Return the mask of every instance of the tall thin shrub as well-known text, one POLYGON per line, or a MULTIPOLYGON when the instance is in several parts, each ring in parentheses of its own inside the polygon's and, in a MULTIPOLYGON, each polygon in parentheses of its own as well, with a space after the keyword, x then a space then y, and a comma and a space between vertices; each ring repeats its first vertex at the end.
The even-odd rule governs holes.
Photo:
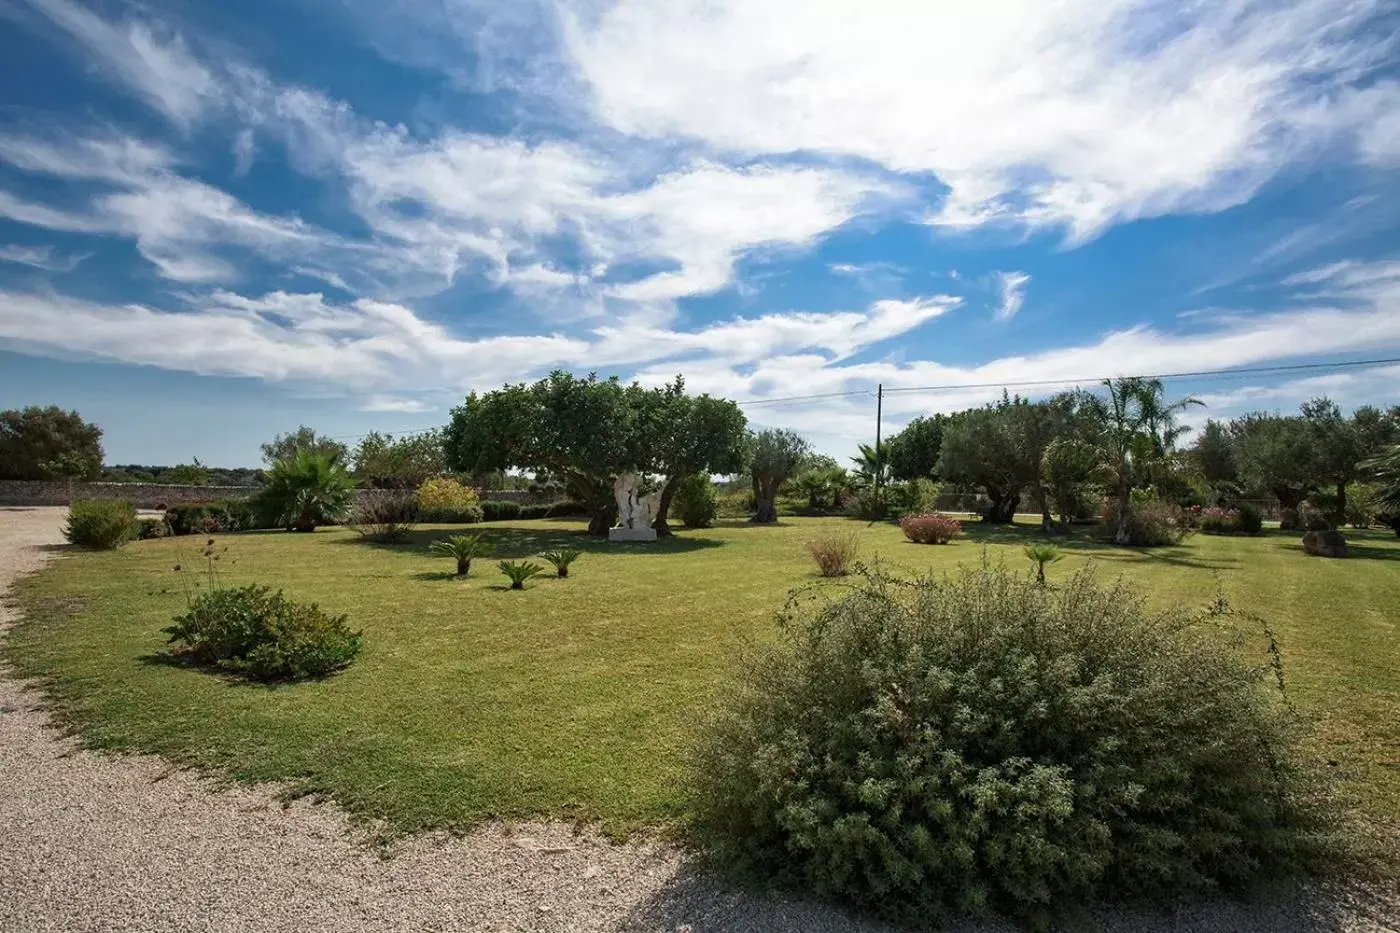
POLYGON ((826 577, 846 576, 858 552, 859 546, 858 534, 854 531, 826 533, 809 540, 806 546, 816 563, 820 574, 826 577))

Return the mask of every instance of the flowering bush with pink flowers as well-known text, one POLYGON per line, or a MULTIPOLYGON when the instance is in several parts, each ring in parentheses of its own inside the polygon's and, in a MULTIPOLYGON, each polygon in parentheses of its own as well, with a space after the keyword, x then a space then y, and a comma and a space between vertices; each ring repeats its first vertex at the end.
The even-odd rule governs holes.
POLYGON ((961 532, 961 522, 949 516, 934 512, 935 513, 911 514, 903 516, 899 522, 900 528, 911 542, 923 544, 945 544, 961 532))

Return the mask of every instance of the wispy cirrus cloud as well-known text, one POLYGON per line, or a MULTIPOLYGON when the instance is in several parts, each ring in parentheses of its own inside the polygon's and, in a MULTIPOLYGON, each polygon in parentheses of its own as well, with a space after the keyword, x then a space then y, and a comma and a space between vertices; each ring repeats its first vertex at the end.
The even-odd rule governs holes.
POLYGON ((999 321, 1010 320, 1018 313, 1025 301, 1025 289, 1031 279, 1030 275, 1023 272, 998 272, 996 278, 999 295, 999 302, 995 312, 995 318, 999 321))
POLYGON ((119 25, 106 20, 71 0, 18 0, 27 4, 77 41, 87 62, 108 74, 177 124, 186 125, 201 115, 216 92, 217 83, 213 74, 191 52, 180 35, 139 20, 119 25))
POLYGON ((48 245, 35 247, 16 244, 0 245, 0 261, 29 266, 50 272, 69 272, 76 268, 89 254, 71 254, 66 256, 57 254, 53 247, 48 245))

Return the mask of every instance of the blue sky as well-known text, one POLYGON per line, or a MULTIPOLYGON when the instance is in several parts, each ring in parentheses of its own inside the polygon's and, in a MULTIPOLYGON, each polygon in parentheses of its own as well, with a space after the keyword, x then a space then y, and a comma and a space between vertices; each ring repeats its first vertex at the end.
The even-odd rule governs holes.
MULTIPOLYGON (((1049 380, 1400 356, 1400 16, 1385 4, 1339 0, 1227 0, 1187 5, 1141 0, 986 0, 977 4, 779 0, 517 0, 316 0, 214 4, 0 0, 0 407, 57 402, 102 424, 110 462, 255 464, 259 441, 304 422, 335 436, 440 425, 461 394, 566 368, 658 382, 682 372, 692 388, 747 401, 866 390, 1049 380)), ((1172 382, 1172 391, 1201 393, 1215 418, 1329 394, 1345 405, 1396 401, 1397 366, 1172 382)), ((754 424, 792 426, 842 456, 873 431, 873 398, 851 397, 749 407, 754 424)), ((887 431, 920 414, 979 403, 999 393, 984 388, 904 391, 886 399, 887 431)))

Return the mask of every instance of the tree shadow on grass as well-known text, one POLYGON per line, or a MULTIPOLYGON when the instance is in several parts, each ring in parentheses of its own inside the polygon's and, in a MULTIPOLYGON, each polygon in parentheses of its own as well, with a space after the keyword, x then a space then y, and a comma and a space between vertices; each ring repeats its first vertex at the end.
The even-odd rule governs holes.
POLYGON ((504 527, 489 525, 467 525, 446 527, 416 528, 401 540, 393 543, 374 542, 361 539, 337 539, 342 544, 373 547, 401 553, 425 552, 433 542, 457 535, 481 535, 483 541, 495 547, 490 559, 511 559, 537 555, 544 551, 558 549, 577 549, 586 553, 631 554, 642 556, 684 553, 724 546, 725 541, 684 533, 659 539, 654 542, 610 542, 606 538, 590 536, 576 522, 572 528, 540 528, 504 527))
MULTIPOLYGON (((1400 548, 1389 548, 1369 546, 1355 543, 1351 540, 1347 541, 1348 555, 1344 560, 1358 559, 1367 560, 1400 561, 1400 548)), ((1282 545, 1284 550, 1294 552, 1301 557, 1313 557, 1303 550, 1301 540, 1282 545)), ((1316 557, 1319 561, 1337 560, 1337 558, 1316 557)))
POLYGON ((303 683, 325 680, 336 676, 343 671, 344 667, 319 677, 304 678, 300 680, 260 681, 247 679, 214 664, 202 663, 187 655, 166 651, 158 651, 137 656, 136 660, 143 665, 192 671, 206 675, 220 681, 231 688, 256 689, 270 691, 293 687, 303 683))
POLYGON ((1017 524, 1006 525, 971 522, 962 525, 967 540, 979 543, 1014 546, 1035 543, 1052 543, 1068 554, 1082 554, 1097 560, 1132 563, 1151 562, 1200 569, 1220 570, 1239 566, 1238 559, 1202 556, 1198 551, 1180 544, 1156 547, 1131 547, 1118 545, 1104 539, 1101 526, 1094 525, 1072 526, 1070 533, 1061 535, 1045 535, 1039 525, 1017 524))

